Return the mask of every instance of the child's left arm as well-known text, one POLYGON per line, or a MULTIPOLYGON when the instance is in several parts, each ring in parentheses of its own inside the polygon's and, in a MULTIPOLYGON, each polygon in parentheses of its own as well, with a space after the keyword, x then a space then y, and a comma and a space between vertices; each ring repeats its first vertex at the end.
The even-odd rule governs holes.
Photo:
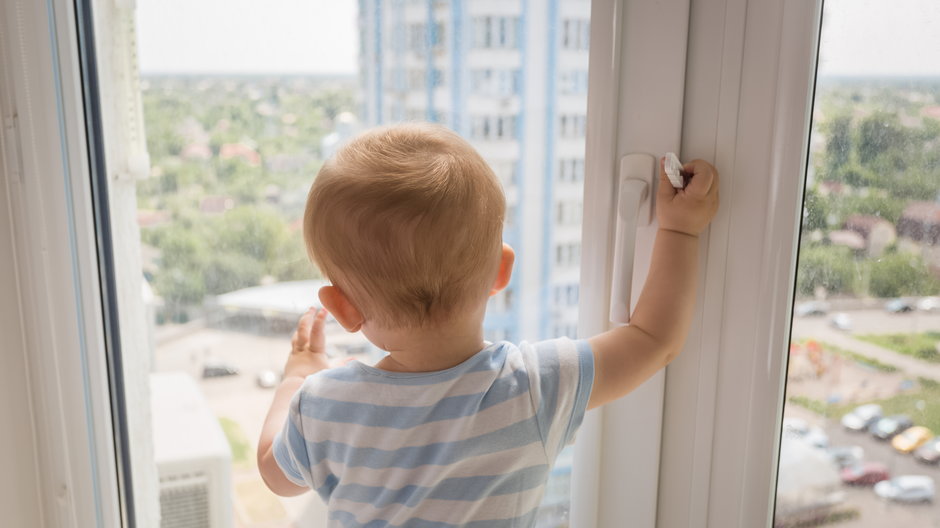
POLYGON ((258 446, 257 459, 259 470, 264 481, 273 492, 282 496, 293 496, 306 492, 308 488, 299 486, 288 479, 276 462, 273 447, 274 439, 283 428, 289 413, 288 409, 291 399, 301 386, 306 377, 330 366, 325 351, 324 327, 326 311, 322 309, 315 311, 312 307, 301 319, 292 338, 292 350, 284 369, 284 376, 275 393, 274 399, 263 426, 258 446))

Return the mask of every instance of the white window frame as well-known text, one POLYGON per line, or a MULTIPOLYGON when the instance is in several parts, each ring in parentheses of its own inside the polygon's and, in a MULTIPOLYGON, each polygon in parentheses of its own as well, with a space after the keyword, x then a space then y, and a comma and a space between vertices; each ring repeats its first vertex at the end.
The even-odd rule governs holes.
MULTIPOLYGON (((619 158, 628 153, 678 151, 682 159, 702 158, 713 161, 721 173, 722 207, 702 243, 697 313, 684 352, 669 367, 624 399, 588 415, 577 445, 573 473, 572 525, 614 528, 629 518, 631 527, 771 526, 798 228, 804 179, 821 2, 760 2, 744 0, 703 0, 690 9, 689 1, 647 2, 632 0, 616 3, 594 0, 592 16, 584 218, 580 334, 593 335, 606 328, 616 173, 619 158), (658 53, 648 53, 654 42, 658 53)), ((645 279, 655 225, 638 232, 633 293, 635 299, 645 279)))
MULTIPOLYGON (((13 125, 4 130, 3 156, 7 163, 2 170, 10 221, 3 226, 10 231, 18 288, 14 295, 3 295, 2 306, 20 314, 22 339, 11 341, 11 353, 27 358, 23 376, 29 389, 15 401, 33 410, 31 427, 35 429, 36 477, 40 509, 30 515, 41 519, 41 526, 70 527, 121 526, 121 512, 115 458, 96 247, 82 105, 75 18, 72 3, 61 0, 42 2, 11 0, 0 5, 0 103, 4 121, 13 125)), ((23 475, 24 483, 34 476, 23 475)))
MULTIPOLYGON (((572 488, 572 526, 581 527, 660 526, 770 526, 786 344, 788 339, 797 225, 805 166, 812 75, 821 1, 701 0, 690 10, 690 0, 593 0, 584 200, 585 206, 579 335, 591 335, 606 329, 615 172, 620 156, 629 152, 661 153, 679 148, 682 159, 697 157, 713 160, 722 173, 722 209, 703 241, 699 310, 685 351, 674 363, 624 400, 588 414, 577 443, 572 488), (762 301, 754 311, 755 292, 762 301)), ((21 359, 32 421, 20 443, 35 439, 38 516, 44 526, 121 526, 121 512, 111 417, 97 258, 93 223, 73 5, 68 0, 10 0, 0 7, 0 108, 5 126, 2 149, 5 197, 18 291, 0 300, 0 305, 22 317, 21 338, 5 343, 21 359)), ((639 232, 634 283, 639 287, 646 275, 654 225, 639 232)))

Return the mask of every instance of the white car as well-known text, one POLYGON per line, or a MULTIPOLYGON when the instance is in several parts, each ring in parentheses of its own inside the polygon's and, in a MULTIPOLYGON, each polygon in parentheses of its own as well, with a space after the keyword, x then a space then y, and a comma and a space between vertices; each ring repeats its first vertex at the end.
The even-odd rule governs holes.
POLYGON ((876 404, 868 404, 857 407, 849 413, 843 416, 841 420, 843 427, 849 430, 859 432, 866 431, 870 425, 882 417, 882 410, 880 406, 876 404))
POLYGON ((810 426, 805 420, 797 418, 788 418, 783 419, 783 432, 786 437, 799 439, 815 447, 823 449, 829 447, 829 439, 825 432, 820 428, 816 426, 810 426))
POLYGON ((830 321, 831 326, 839 330, 846 331, 850 331, 852 326, 852 322, 851 317, 846 313, 840 312, 833 315, 830 321))
POLYGON ((803 317, 808 316, 821 316, 827 314, 830 308, 829 304, 823 301, 807 301, 798 304, 795 306, 794 311, 795 315, 803 317))
POLYGON ((935 311, 940 310, 940 297, 924 297, 918 301, 917 306, 918 309, 924 311, 935 311))
POLYGON ((836 447, 829 447, 826 451, 835 465, 842 469, 855 466, 861 463, 864 457, 864 451, 862 447, 858 446, 838 446, 836 447))
POLYGON ((934 482, 932 478, 928 476, 916 475, 904 475, 892 479, 879 482, 874 486, 874 490, 877 495, 885 499, 903 502, 932 502, 934 497, 934 482))

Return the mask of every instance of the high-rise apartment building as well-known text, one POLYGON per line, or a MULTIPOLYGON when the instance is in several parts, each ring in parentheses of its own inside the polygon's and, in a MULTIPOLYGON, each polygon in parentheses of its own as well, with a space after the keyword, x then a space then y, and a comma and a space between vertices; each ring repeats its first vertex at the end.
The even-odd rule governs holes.
POLYGON ((575 336, 577 316, 587 84, 590 0, 359 0, 361 102, 363 122, 372 125, 414 120, 437 122, 456 130, 479 150, 502 181, 507 195, 507 216, 503 238, 517 250, 516 272, 508 288, 491 300, 485 325, 488 339, 538 339, 561 335, 575 336))

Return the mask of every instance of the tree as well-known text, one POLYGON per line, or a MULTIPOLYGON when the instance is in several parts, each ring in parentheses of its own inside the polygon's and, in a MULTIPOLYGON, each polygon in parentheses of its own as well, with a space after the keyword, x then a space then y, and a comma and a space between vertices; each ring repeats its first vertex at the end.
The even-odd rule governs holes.
POLYGON ((820 195, 815 187, 806 191, 804 199, 803 220, 802 229, 806 231, 823 230, 827 229, 828 225, 828 217, 830 213, 830 204, 828 200, 820 195))
POLYGON ((905 130, 896 114, 884 112, 877 112, 862 119, 858 127, 858 159, 864 165, 868 165, 881 155, 893 149, 900 149, 904 147, 907 140, 905 130))
POLYGON ((901 252, 897 253, 887 254, 870 262, 870 282, 869 287, 871 295, 878 297, 887 298, 911 295, 932 295, 940 291, 940 284, 930 273, 922 258, 918 255, 901 252))
POLYGON ((806 245, 799 250, 799 266, 797 274, 797 287, 800 294, 812 296, 817 288, 822 287, 829 293, 854 293, 855 279, 858 275, 858 268, 852 253, 848 248, 835 246, 813 245, 806 245))
POLYGON ((852 117, 848 114, 840 114, 829 120, 823 127, 827 138, 826 151, 826 157, 830 172, 836 171, 848 163, 851 158, 852 150, 852 117))

